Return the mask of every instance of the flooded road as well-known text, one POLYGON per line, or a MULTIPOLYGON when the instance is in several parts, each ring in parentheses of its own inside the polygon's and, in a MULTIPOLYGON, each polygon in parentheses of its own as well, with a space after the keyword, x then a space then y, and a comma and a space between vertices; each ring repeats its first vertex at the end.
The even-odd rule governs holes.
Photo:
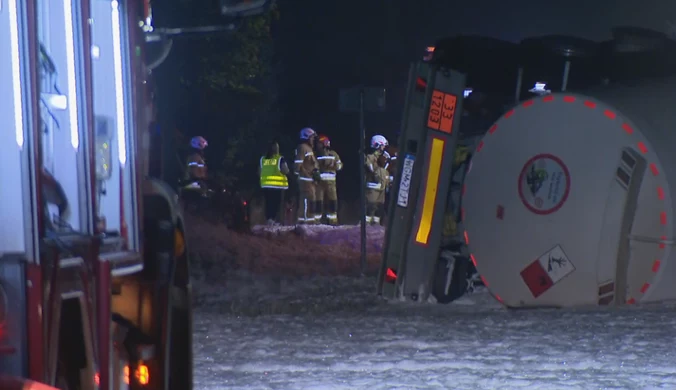
POLYGON ((452 305, 422 305, 380 302, 371 296, 370 283, 363 283, 364 291, 355 291, 354 284, 347 289, 354 295, 344 298, 330 296, 309 301, 300 298, 293 314, 263 315, 252 316, 231 314, 215 300, 198 308, 195 314, 195 389, 439 389, 456 388, 489 389, 574 389, 611 388, 615 389, 676 388, 676 306, 641 308, 578 310, 505 311, 484 291, 464 298, 452 305))

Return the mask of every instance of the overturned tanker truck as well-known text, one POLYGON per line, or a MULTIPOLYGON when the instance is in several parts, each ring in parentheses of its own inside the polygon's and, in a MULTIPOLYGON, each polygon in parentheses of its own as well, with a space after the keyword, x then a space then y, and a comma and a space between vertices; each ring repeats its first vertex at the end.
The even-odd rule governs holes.
POLYGON ((674 203, 671 194, 676 185, 676 134, 669 130, 676 126, 676 114, 669 108, 676 104, 676 43, 660 33, 627 27, 613 29, 614 40, 600 43, 555 36, 526 40, 519 45, 518 63, 514 68, 517 82, 513 104, 474 143, 464 175, 452 169, 456 148, 463 136, 459 119, 467 71, 457 72, 451 59, 462 37, 438 43, 432 61, 412 66, 400 144, 404 160, 397 178, 390 207, 390 220, 377 291, 387 298, 449 302, 465 293, 469 268, 475 267, 491 294, 507 307, 567 307, 589 305, 618 305, 653 302, 676 298, 673 240, 674 203), (443 255, 442 231, 448 215, 458 215, 458 234, 463 240, 451 250, 451 256, 443 255), (558 79, 552 79, 551 64, 558 64, 558 79), (523 90, 529 91, 536 96, 522 101, 523 90), (460 187, 461 196, 454 200, 453 187, 460 187))

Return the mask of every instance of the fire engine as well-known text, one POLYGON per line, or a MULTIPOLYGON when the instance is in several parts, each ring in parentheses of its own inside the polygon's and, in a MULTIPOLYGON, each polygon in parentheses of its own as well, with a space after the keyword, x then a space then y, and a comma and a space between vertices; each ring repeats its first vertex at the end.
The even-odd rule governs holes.
MULTIPOLYGON (((192 389, 192 328, 191 287, 183 221, 176 193, 166 184, 148 176, 149 128, 154 113, 149 95, 150 67, 144 63, 149 33, 153 32, 149 0, 0 0, 0 113, 2 152, 0 156, 1 205, 0 210, 0 388, 5 389, 149 389, 192 389)), ((222 14, 255 14, 256 9, 268 7, 271 1, 248 2, 221 1, 222 14)))
POLYGON ((498 63, 511 69, 517 78, 514 99, 499 119, 489 124, 475 138, 459 127, 463 92, 474 67, 457 70, 464 57, 460 49, 467 36, 438 43, 429 61, 412 65, 400 141, 403 163, 395 183, 378 290, 384 297, 447 303, 465 293, 467 264, 473 263, 491 294, 507 307, 564 307, 650 303, 676 299, 673 228, 676 175, 674 168, 674 111, 670 109, 676 100, 674 71, 676 42, 660 33, 632 27, 613 28, 613 40, 597 43, 573 37, 549 36, 529 39, 493 59, 486 56, 484 63, 490 66, 498 63), (458 234, 447 243, 442 240, 447 215, 457 217, 458 234), (465 168, 453 166, 460 144, 470 148, 472 157, 465 168))
MULTIPOLYGON (((152 111, 148 102, 143 61, 144 37, 139 22, 145 20, 142 3, 98 0, 28 1, 4 0, 0 12, 0 61, 3 163, 0 167, 4 205, 0 212, 0 287, 2 298, 2 374, 57 386, 62 389, 191 388, 191 303, 189 277, 182 222, 175 195, 161 182, 146 178, 147 130, 152 111)), ((26 388, 41 388, 34 382, 26 388)))

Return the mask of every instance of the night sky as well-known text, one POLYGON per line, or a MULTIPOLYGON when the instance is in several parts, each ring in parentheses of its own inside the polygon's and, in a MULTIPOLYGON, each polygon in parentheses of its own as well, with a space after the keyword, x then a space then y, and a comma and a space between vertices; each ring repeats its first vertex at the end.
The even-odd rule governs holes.
MULTIPOLYGON (((301 49, 297 54, 302 56, 309 75, 313 67, 331 69, 331 64, 340 63, 342 68, 320 83, 313 77, 306 77, 305 82, 294 77, 293 81, 298 87, 296 93, 310 95, 317 90, 329 90, 336 87, 365 79, 373 84, 384 83, 390 91, 390 114, 395 116, 400 109, 407 70, 407 63, 418 59, 424 47, 433 44, 438 38, 462 34, 479 34, 516 42, 528 37, 550 34, 574 35, 599 41, 611 38, 611 27, 619 25, 631 25, 666 31, 670 14, 676 22, 676 2, 653 0, 638 2, 630 0, 601 0, 537 1, 533 0, 421 1, 393 0, 341 1, 280 0, 282 18, 279 34, 281 39, 294 40, 301 49), (362 2, 367 5, 349 7, 362 2)), ((299 126, 305 120, 320 125, 326 125, 312 114, 286 113, 294 117, 288 119, 289 126, 299 126)), ((388 126, 398 126, 398 120, 386 122, 388 126)))
POLYGON ((449 35, 461 33, 487 35, 516 42, 531 36, 550 34, 574 35, 595 40, 610 39, 610 28, 619 25, 630 25, 662 31, 666 30, 669 21, 676 21, 676 2, 660 0, 635 1, 631 0, 598 0, 594 1, 576 0, 552 0, 548 1, 522 0, 503 1, 499 0, 451 1, 435 1, 419 1, 428 7, 419 18, 422 34, 432 37, 445 33, 449 35), (454 12, 450 12, 454 3, 463 5, 454 12), (424 21, 428 17, 432 18, 426 28, 424 21))

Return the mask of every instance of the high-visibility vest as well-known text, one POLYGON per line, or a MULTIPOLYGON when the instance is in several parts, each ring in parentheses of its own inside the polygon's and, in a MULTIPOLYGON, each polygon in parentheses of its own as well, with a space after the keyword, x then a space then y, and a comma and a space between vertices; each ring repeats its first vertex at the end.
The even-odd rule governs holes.
POLYGON ((276 155, 271 158, 265 158, 265 156, 261 157, 260 162, 261 171, 260 180, 260 184, 261 188, 288 189, 288 177, 282 173, 280 167, 281 159, 281 155, 276 155))

